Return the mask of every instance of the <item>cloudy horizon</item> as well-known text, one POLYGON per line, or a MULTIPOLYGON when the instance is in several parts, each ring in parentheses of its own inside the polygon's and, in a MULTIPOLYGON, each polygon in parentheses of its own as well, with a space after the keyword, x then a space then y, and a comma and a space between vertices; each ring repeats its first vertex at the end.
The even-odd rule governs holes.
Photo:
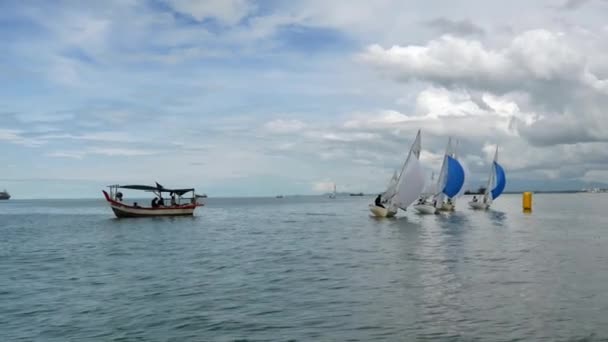
POLYGON ((0 189, 7 188, 15 198, 98 197, 103 185, 121 183, 162 184, 175 187, 192 186, 211 196, 270 196, 278 194, 318 194, 330 191, 335 181, 340 192, 380 192, 404 159, 418 129, 422 129, 422 164, 428 172, 438 171, 449 136, 458 140, 458 154, 467 169, 467 188, 484 185, 495 147, 499 146, 499 159, 508 174, 507 191, 569 189, 608 183, 608 123, 603 109, 608 107, 608 30, 603 18, 608 12, 608 1, 594 0, 488 2, 477 0, 463 2, 369 1, 139 0, 99 2, 59 1, 0 2, 0 36, 4 54, 0 56, 0 166, 0 189))

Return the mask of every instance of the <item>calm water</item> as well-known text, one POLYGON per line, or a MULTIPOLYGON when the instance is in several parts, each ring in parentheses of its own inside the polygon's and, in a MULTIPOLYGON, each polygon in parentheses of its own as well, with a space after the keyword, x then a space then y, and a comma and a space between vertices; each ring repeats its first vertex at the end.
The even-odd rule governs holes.
POLYGON ((409 212, 394 220, 378 220, 368 217, 367 203, 374 198, 356 198, 213 199, 193 218, 157 219, 116 219, 102 201, 0 201, 0 341, 194 341, 271 340, 326 341, 419 340, 540 341, 600 340, 608 338, 608 194, 578 194, 574 195, 536 195, 533 215, 522 214, 520 195, 504 195, 490 212, 474 212, 466 209, 465 198, 458 202, 460 211, 450 215, 422 216, 409 212))

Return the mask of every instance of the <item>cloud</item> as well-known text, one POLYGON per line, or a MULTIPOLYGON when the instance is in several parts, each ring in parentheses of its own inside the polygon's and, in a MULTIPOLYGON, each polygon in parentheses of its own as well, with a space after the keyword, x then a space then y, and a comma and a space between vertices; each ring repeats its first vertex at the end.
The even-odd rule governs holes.
POLYGON ((587 3, 591 1, 592 0, 566 0, 561 7, 562 9, 569 10, 575 10, 580 8, 587 3))
MULTIPOLYGON (((485 182, 490 158, 483 147, 499 145, 501 159, 510 179, 590 179, 606 168, 608 125, 604 112, 608 105, 608 32, 600 15, 590 6, 560 17, 543 3, 495 4, 478 0, 453 7, 403 1, 294 0, 289 2, 229 1, 110 1, 83 4, 7 3, 0 15, 15 24, 0 33, 3 43, 4 83, 16 85, 0 93, 1 112, 16 114, 0 116, 0 155, 6 164, 18 165, 6 177, 61 177, 111 180, 158 171, 173 182, 200 183, 226 194, 312 192, 314 183, 336 181, 340 190, 375 191, 384 187, 393 170, 399 167, 418 128, 423 131, 423 167, 437 172, 448 136, 460 139, 459 154, 468 167, 472 181, 485 182), (44 165, 44 172, 30 166, 32 159, 44 165)), ((584 5, 580 0, 569 4, 573 9, 584 5)))
POLYGON ((284 134, 288 133, 292 133, 300 131, 307 126, 302 121, 296 120, 288 120, 278 119, 276 120, 270 121, 264 124, 264 128, 268 131, 272 133, 284 134))
POLYGON ((452 34, 458 36, 481 36, 485 34, 485 31, 480 27, 476 25, 470 20, 451 20, 447 18, 440 17, 423 23, 428 27, 442 34, 452 34))
POLYGON ((332 192, 335 183, 330 181, 316 181, 318 182, 313 182, 312 186, 312 190, 317 193, 323 193, 332 192))
POLYGON ((520 89, 527 82, 544 83, 548 81, 562 81, 582 83, 586 71, 585 56, 568 43, 562 35, 545 30, 534 30, 525 32, 513 38, 509 45, 502 49, 491 49, 486 47, 480 41, 461 38, 446 35, 425 45, 395 46, 385 49, 378 45, 370 45, 366 51, 359 55, 360 60, 376 68, 387 76, 399 81, 409 81, 415 79, 426 80, 448 86, 465 86, 480 89, 489 89, 503 93, 520 89))
POLYGON ((198 21, 202 21, 211 18, 216 19, 222 23, 228 25, 232 25, 236 24, 244 18, 255 9, 255 6, 247 0, 167 0, 168 5, 172 7, 177 12, 188 15, 198 21))
POLYGON ((91 155, 98 155, 112 157, 128 157, 147 156, 154 155, 160 153, 159 151, 142 149, 128 148, 97 147, 90 148, 78 150, 74 150, 56 151, 48 153, 47 156, 51 157, 62 158, 68 158, 81 159, 91 155))
POLYGON ((45 113, 38 112, 36 113, 19 113, 14 116, 19 120, 24 123, 53 123, 65 121, 73 119, 74 115, 70 113, 59 112, 45 113))
POLYGON ((106 132, 95 132, 82 134, 78 135, 68 134, 49 134, 38 137, 45 140, 86 140, 90 141, 111 142, 131 143, 133 142, 142 141, 142 140, 133 135, 123 132, 110 131, 106 132))
MULTIPOLYGON (((573 38, 562 33, 543 30, 531 30, 514 36, 505 48, 489 48, 479 41, 447 36, 429 42, 425 45, 395 46, 386 49, 376 45, 371 46, 359 56, 362 61, 374 67, 387 77, 399 82, 425 81, 444 89, 454 89, 450 96, 460 94, 471 99, 467 102, 459 101, 460 108, 453 106, 453 101, 437 94, 432 94, 430 103, 423 94, 419 94, 417 107, 437 115, 482 114, 488 112, 478 105, 484 103, 500 113, 496 106, 503 106, 504 116, 512 118, 509 129, 514 129, 531 143, 541 145, 568 144, 602 140, 608 131, 608 124, 601 113, 606 104, 607 82, 600 73, 595 73, 601 64, 587 57, 593 50, 586 51, 582 47, 589 46, 581 42, 575 43, 573 38), (492 100, 500 97, 507 100, 501 105, 492 100), (485 99, 479 101, 478 93, 486 93, 485 99)), ((587 37, 585 42, 595 41, 596 37, 587 37)))
POLYGON ((47 143, 45 140, 34 138, 27 137, 22 130, 8 129, 4 129, 0 128, 0 141, 6 141, 10 143, 30 147, 39 147, 47 143))

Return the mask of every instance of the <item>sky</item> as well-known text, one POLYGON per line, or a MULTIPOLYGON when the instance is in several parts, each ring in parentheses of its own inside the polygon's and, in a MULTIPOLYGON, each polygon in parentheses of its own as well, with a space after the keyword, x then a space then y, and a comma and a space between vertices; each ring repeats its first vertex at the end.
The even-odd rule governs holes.
POLYGON ((458 140, 458 155, 467 170, 467 187, 474 188, 485 183, 496 145, 508 179, 507 190, 565 189, 608 183, 608 60, 608 0, 513 1, 297 0, 175 0, 33 1, 0 1, 0 189, 5 188, 16 198, 80 198, 101 196, 101 189, 108 184, 152 184, 156 181, 167 187, 192 187, 211 196, 272 196, 278 194, 315 194, 330 191, 335 181, 340 192, 380 192, 403 161, 418 129, 422 129, 422 163, 428 173, 439 170, 449 136, 458 140))

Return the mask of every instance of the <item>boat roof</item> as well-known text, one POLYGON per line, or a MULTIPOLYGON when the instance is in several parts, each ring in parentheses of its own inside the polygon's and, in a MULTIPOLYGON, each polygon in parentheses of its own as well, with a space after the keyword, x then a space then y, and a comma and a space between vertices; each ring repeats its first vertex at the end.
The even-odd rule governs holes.
POLYGON ((118 188, 135 190, 148 191, 153 191, 163 193, 175 193, 180 196, 186 193, 190 192, 194 192, 195 188, 177 189, 168 189, 157 183, 156 182, 156 186, 142 185, 121 185, 115 186, 118 188))

